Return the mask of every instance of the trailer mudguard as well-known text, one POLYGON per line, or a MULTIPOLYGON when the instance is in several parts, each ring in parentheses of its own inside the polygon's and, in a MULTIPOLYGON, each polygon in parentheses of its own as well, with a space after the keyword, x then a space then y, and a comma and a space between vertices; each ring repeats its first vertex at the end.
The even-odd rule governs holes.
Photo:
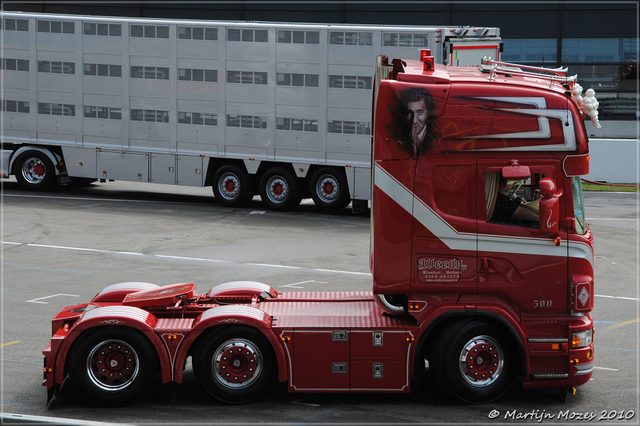
POLYGON ((171 378, 170 360, 163 343, 154 331, 157 319, 154 315, 142 309, 128 306, 113 305, 93 309, 85 312, 70 330, 60 347, 56 356, 55 366, 54 381, 61 384, 64 379, 65 364, 71 348, 73 344, 82 333, 93 328, 103 326, 118 326, 134 328, 140 331, 150 340, 157 352, 162 372, 163 383, 169 382, 171 378))
POLYGON ((15 160, 24 152, 29 151, 36 151, 40 152, 44 154, 53 162, 55 175, 60 175, 59 169, 57 167, 60 163, 58 157, 52 153, 49 149, 43 147, 37 146, 22 146, 12 154, 6 173, 11 174, 15 160))
POLYGON ((202 313, 196 321, 192 330, 185 338, 181 345, 176 357, 176 370, 174 373, 174 381, 181 384, 183 372, 182 366, 183 366, 189 350, 192 345, 203 332, 213 327, 228 325, 232 324, 239 325, 245 325, 256 328, 266 337, 275 353, 278 365, 278 374, 280 382, 287 380, 287 364, 283 348, 279 340, 272 329, 272 318, 263 311, 253 307, 238 305, 224 305, 212 308, 202 313))
POLYGON ((93 298, 90 303, 103 303, 108 302, 119 303, 123 301, 126 295, 136 292, 156 289, 160 287, 155 284, 143 282, 124 282, 111 285, 106 287, 93 298))
POLYGON ((253 297, 259 297, 261 294, 266 293, 272 298, 276 298, 278 294, 274 288, 266 284, 252 281, 234 281, 217 285, 210 290, 207 294, 208 297, 214 298, 222 298, 247 297, 250 299, 253 297))

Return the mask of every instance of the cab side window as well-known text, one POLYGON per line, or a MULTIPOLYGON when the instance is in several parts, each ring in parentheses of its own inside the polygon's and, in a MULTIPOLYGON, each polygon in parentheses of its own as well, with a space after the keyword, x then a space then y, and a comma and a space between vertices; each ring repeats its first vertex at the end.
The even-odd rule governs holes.
POLYGON ((540 192, 537 184, 544 176, 535 172, 528 178, 517 180, 509 180, 503 177, 500 172, 484 172, 486 214, 487 222, 539 228, 539 204, 540 192))

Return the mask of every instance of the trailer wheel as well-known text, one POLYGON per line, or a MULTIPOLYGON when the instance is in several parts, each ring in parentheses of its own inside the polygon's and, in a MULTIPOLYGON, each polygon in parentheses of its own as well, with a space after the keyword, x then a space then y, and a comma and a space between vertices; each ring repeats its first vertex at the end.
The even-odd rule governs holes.
POLYGON ((315 205, 328 212, 334 212, 342 210, 349 204, 350 200, 348 185, 344 176, 338 170, 330 168, 321 168, 313 176, 310 183, 310 192, 315 205))
POLYGON ((251 328, 243 326, 228 326, 219 332, 215 332, 199 346, 194 357, 194 369, 201 382, 208 392, 221 401, 229 403, 245 403, 261 395, 269 386, 273 380, 276 371, 275 364, 275 357, 269 344, 259 332, 251 328))
POLYGON ((214 177, 213 191, 216 199, 223 205, 229 207, 238 207, 247 204, 253 197, 253 185, 250 177, 245 171, 238 167, 230 165, 219 168, 214 177))
POLYGON ((80 340, 74 347, 68 362, 70 373, 82 393, 97 404, 111 406, 125 405, 148 390, 157 371, 157 357, 153 347, 146 337, 136 330, 122 327, 101 327, 80 340))
POLYGON ((263 176, 260 182, 260 193, 262 200, 270 209, 277 210, 290 210, 295 208, 301 201, 301 194, 297 179, 292 173, 285 169, 280 167, 276 167, 267 171, 263 176))
POLYGON ((26 151, 17 158, 14 164, 14 173, 19 184, 29 190, 38 190, 40 191, 53 189, 56 183, 56 179, 54 165, 47 155, 39 151, 26 151))
POLYGON ((441 382, 457 397, 461 400, 468 403, 484 403, 494 401, 503 395, 512 384, 517 368, 517 357, 512 348, 511 340, 506 337, 503 332, 484 322, 476 320, 472 320, 457 325, 442 334, 438 343, 440 355, 436 357, 436 365, 434 369, 441 382))

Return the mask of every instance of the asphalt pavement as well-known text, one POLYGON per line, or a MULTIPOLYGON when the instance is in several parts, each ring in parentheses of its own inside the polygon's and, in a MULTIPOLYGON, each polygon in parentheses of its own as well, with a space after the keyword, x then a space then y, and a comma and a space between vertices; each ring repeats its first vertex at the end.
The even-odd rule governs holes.
POLYGON ((42 350, 51 336, 50 320, 62 306, 89 300, 105 286, 122 281, 145 281, 163 285, 182 282, 196 282, 199 293, 226 281, 245 280, 265 282, 280 291, 364 291, 372 289, 369 269, 369 220, 367 214, 354 215, 347 209, 339 215, 320 214, 309 200, 294 212, 268 212, 257 198, 246 208, 226 209, 215 202, 209 188, 190 188, 120 183, 96 184, 86 188, 60 188, 50 193, 25 192, 12 180, 4 182, 2 205, 2 413, 117 423, 273 423, 296 424, 325 423, 511 423, 517 421, 554 423, 617 422, 638 423, 638 194, 585 193, 585 213, 594 233, 596 253, 595 344, 596 369, 592 380, 563 402, 554 390, 515 390, 493 404, 463 405, 443 398, 438 390, 422 383, 417 394, 403 395, 330 394, 287 394, 286 386, 275 385, 265 396, 249 404, 231 407, 212 400, 187 367, 184 383, 162 385, 134 404, 116 410, 90 406, 76 393, 72 382, 66 382, 53 409, 45 408, 46 390, 42 386, 42 350))

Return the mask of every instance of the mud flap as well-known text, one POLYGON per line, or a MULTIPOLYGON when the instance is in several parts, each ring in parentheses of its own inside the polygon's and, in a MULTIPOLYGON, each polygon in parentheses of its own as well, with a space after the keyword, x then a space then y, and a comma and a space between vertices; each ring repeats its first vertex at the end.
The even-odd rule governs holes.
POLYGON ((47 410, 48 410, 52 409, 57 398, 60 386, 59 384, 55 383, 52 387, 47 389, 47 402, 46 406, 47 410))

